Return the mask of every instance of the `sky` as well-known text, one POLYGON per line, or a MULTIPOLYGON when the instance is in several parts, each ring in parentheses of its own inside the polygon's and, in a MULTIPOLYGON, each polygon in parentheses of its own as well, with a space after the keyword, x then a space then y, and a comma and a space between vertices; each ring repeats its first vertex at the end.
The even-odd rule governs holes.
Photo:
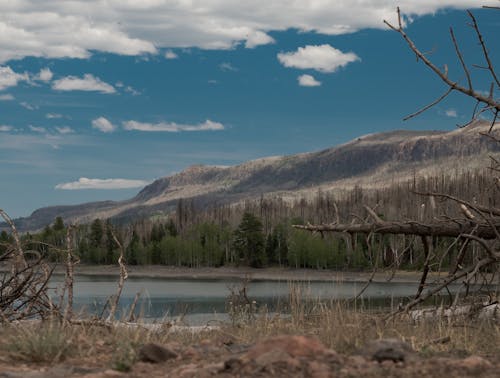
MULTIPOLYGON (((383 20, 396 23, 396 6, 400 5, 407 32, 438 66, 448 65, 449 76, 463 84, 466 77, 458 64, 448 28, 453 27, 467 64, 485 64, 465 10, 470 8, 477 18, 494 63, 499 61, 498 38, 500 11, 480 9, 480 5, 499 5, 498 0, 295 0, 252 1, 216 0, 13 0, 0 2, 0 207, 14 217, 26 216, 39 207, 128 198, 157 178, 173 174, 194 164, 233 165, 252 159, 320 150, 338 145, 365 134, 398 129, 451 130, 468 121, 473 105, 466 97, 455 94, 417 118, 404 122, 403 117, 439 97, 447 88, 415 58, 398 34, 388 29, 383 20)), ((491 80, 483 69, 473 69, 475 88, 487 92, 491 80)))

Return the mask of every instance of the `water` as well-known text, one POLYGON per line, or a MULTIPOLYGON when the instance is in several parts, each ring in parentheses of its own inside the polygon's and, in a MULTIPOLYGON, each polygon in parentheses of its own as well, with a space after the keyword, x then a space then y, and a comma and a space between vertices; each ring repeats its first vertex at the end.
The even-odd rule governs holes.
MULTIPOLYGON (((210 321, 227 321, 226 300, 230 292, 229 287, 241 285, 241 280, 207 280, 173 279, 129 278, 125 283, 121 296, 118 316, 125 316, 128 312, 136 294, 140 292, 141 296, 136 309, 136 314, 147 320, 164 319, 174 319, 186 313, 184 320, 190 325, 204 324, 210 321)), ((74 287, 74 305, 76 311, 93 314, 101 314, 107 301, 117 291, 117 276, 98 276, 76 275, 74 287)), ((287 302, 291 285, 290 281, 262 281, 250 281, 247 292, 248 297, 259 305, 266 305, 270 311, 274 311, 287 302)), ((348 282, 299 282, 295 281, 294 285, 299 285, 303 296, 310 299, 340 299, 353 298, 363 287, 364 283, 348 282)), ((391 282, 371 283, 361 298, 368 303, 387 306, 401 298, 414 295, 418 285, 414 283, 391 282)), ((50 287, 56 287, 63 282, 64 276, 54 275, 50 287)))

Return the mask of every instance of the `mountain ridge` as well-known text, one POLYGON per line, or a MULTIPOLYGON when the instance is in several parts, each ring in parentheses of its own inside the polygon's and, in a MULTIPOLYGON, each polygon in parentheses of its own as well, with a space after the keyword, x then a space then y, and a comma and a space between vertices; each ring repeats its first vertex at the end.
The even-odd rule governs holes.
POLYGON ((158 179, 143 188, 132 198, 122 201, 101 201, 76 205, 52 206, 35 210, 29 217, 16 219, 16 223, 21 230, 37 230, 52 222, 56 216, 60 216, 67 222, 85 223, 97 218, 113 218, 119 220, 127 220, 150 215, 158 211, 167 213, 175 209, 176 202, 181 198, 192 198, 202 205, 213 202, 228 203, 254 198, 263 194, 281 193, 292 196, 296 193, 302 193, 322 187, 331 189, 359 185, 387 185, 389 175, 394 182, 407 178, 409 170, 423 172, 436 170, 440 167, 449 166, 465 169, 486 165, 486 154, 500 155, 500 147, 489 138, 480 135, 480 131, 487 131, 488 126, 484 121, 451 131, 423 131, 397 130, 364 135, 341 145, 313 152, 307 152, 294 155, 265 157, 230 166, 218 166, 195 164, 176 174, 158 179))

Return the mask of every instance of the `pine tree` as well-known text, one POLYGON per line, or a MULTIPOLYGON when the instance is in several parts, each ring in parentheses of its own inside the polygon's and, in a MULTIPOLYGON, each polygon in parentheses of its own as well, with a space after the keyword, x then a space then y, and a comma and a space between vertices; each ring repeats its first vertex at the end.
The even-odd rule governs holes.
POLYGON ((243 215, 242 220, 234 234, 233 247, 240 258, 245 264, 254 267, 263 267, 266 263, 265 246, 262 222, 251 213, 245 212, 243 215))

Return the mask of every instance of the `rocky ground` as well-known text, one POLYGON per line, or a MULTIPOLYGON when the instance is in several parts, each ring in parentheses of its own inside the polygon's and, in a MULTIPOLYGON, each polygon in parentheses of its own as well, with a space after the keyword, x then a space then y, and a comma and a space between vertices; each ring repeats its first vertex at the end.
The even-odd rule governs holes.
POLYGON ((304 377, 317 378, 342 377, 498 377, 500 373, 500 356, 470 356, 463 358, 450 356, 424 356, 413 351, 409 344, 397 339, 383 339, 371 342, 352 355, 342 355, 324 346, 316 337, 280 335, 268 338, 250 345, 240 344, 229 336, 199 342, 195 345, 185 346, 177 343, 159 344, 147 344, 134 351, 134 357, 129 360, 122 356, 122 361, 114 361, 114 369, 110 369, 110 358, 104 355, 97 359, 70 359, 55 365, 14 364, 0 357, 0 377, 11 378, 48 378, 77 377, 95 378, 100 377, 173 377, 177 378, 200 377, 304 377))

